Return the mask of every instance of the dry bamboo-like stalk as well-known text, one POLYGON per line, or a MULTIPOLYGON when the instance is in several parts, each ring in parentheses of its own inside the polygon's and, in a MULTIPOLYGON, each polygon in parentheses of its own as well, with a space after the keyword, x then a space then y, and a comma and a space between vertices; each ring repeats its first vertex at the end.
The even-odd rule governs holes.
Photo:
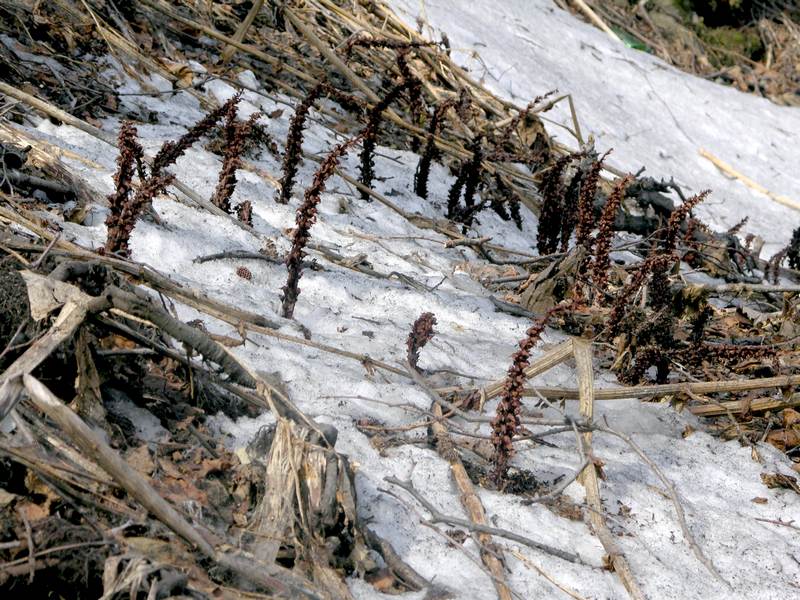
MULTIPOLYGON (((559 344, 531 363, 523 372, 527 380, 551 369, 566 360, 572 356, 572 341, 571 339, 559 344)), ((481 389, 481 395, 485 400, 489 400, 499 395, 503 390, 505 379, 501 379, 485 386, 481 389)))
MULTIPOLYGON (((597 536, 611 560, 615 571, 633 600, 644 600, 645 597, 634 578, 628 562, 608 527, 605 518, 599 490, 599 484, 595 465, 592 460, 592 432, 581 433, 581 454, 589 457, 589 462, 578 480, 585 486, 587 503, 592 509, 588 515, 597 536)), ((592 355, 590 342, 582 339, 574 339, 573 346, 579 385, 580 407, 580 415, 590 422, 593 416, 594 393, 592 355)))
MULTIPOLYGON (((479 497, 475 492, 471 481, 454 445, 447 429, 441 407, 438 402, 434 402, 432 409, 434 418, 431 422, 431 429, 435 437, 437 450, 441 456, 449 462, 452 476, 460 492, 460 498, 462 505, 473 522, 480 525, 488 525, 485 512, 479 497)), ((488 549, 492 543, 492 537, 487 533, 478 532, 477 537, 481 547, 481 558, 491 573, 499 600, 512 600, 512 595, 505 576, 502 553, 496 550, 493 552, 488 549)))

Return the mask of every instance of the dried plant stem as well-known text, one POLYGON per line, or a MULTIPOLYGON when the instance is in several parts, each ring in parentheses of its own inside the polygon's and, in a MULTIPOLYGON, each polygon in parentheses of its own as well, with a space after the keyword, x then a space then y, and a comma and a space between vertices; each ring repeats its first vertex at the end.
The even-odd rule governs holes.
POLYGON ((686 522, 685 513, 679 499, 676 491, 670 480, 666 477, 656 463, 652 461, 642 449, 626 434, 604 426, 597 426, 595 430, 613 435, 624 441, 654 473, 662 483, 675 509, 677 518, 685 539, 691 548, 696 557, 713 576, 730 588, 730 583, 724 579, 710 560, 704 554, 692 535, 686 522))
POLYGON ((385 481, 404 489, 431 514, 430 523, 443 523, 467 529, 467 530, 505 538, 562 559, 569 562, 579 564, 585 564, 580 556, 536 541, 508 530, 475 523, 469 520, 443 514, 438 510, 408 481, 402 481, 394 477, 386 477, 385 481))
MULTIPOLYGON (((488 524, 484 508, 478 496, 475 492, 471 481, 454 445, 446 427, 441 407, 438 401, 434 401, 432 408, 433 415, 435 419, 431 421, 431 429, 436 441, 436 448, 440 455, 449 462, 451 473, 460 492, 461 503, 473 523, 484 526, 488 524)), ((505 577, 502 553, 497 549, 498 555, 487 550, 492 544, 492 537, 488 533, 478 532, 477 537, 481 547, 481 559, 492 574, 499 600, 511 600, 512 595, 505 577)))
MULTIPOLYGON (((580 454, 589 458, 589 462, 579 478, 585 488, 587 504, 593 509, 589 515, 589 519, 604 549, 611 559, 615 571, 633 600, 644 600, 645 597, 634 578, 627 559, 611 533, 606 522, 602 505, 596 468, 592 458, 592 432, 588 431, 579 435, 580 454)), ((587 340, 575 339, 573 344, 579 388, 580 404, 580 414, 585 419, 591 421, 593 417, 594 391, 593 383, 594 379, 591 346, 587 340)))

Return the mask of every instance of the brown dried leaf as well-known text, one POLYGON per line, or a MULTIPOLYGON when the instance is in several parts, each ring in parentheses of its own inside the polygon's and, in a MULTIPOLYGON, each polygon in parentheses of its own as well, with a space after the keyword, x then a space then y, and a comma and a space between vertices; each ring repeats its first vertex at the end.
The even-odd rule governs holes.
POLYGON ((155 469, 155 464, 150 456, 150 452, 146 444, 130 450, 125 458, 127 463, 138 472, 146 476, 150 476, 155 469))
POLYGON ((769 488, 773 489, 777 488, 790 489, 800 494, 800 487, 797 482, 797 478, 795 477, 778 473, 762 473, 761 476, 762 482, 769 488))

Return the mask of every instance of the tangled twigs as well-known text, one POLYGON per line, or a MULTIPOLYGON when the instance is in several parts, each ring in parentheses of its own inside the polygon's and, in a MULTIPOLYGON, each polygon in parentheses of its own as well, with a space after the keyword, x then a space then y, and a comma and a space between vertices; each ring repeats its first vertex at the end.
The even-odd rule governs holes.
POLYGON ((362 139, 363 133, 336 146, 326 157, 322 162, 316 172, 311 186, 306 190, 303 202, 297 211, 295 228, 292 233, 292 246, 286 258, 286 262, 288 274, 286 283, 283 288, 282 305, 282 315, 286 318, 292 318, 294 310, 299 294, 299 281, 302 273, 303 259, 305 255, 304 249, 310 238, 310 230, 316 220, 319 201, 328 179, 333 175, 340 160, 351 147, 362 139))
POLYGON ((31 375, 24 375, 24 385, 31 399, 38 408, 59 425, 71 440, 88 456, 92 457, 124 489, 153 515, 192 546, 221 567, 229 569, 252 583, 279 594, 288 594, 293 597, 316 598, 321 597, 308 581, 301 579, 293 572, 278 566, 258 563, 242 555, 216 551, 200 531, 191 524, 170 504, 160 496, 145 478, 131 467, 94 431, 46 387, 31 375))
POLYGON ((385 481, 403 489, 407 492, 431 514, 430 523, 443 523, 464 528, 468 530, 504 538, 524 545, 530 548, 541 551, 569 562, 579 564, 586 564, 579 555, 556 548, 531 539, 508 530, 480 524, 464 519, 444 514, 437 509, 408 481, 402 481, 394 477, 386 477, 385 481))
POLYGON ((436 325, 436 319, 433 313, 425 312, 420 315, 414 323, 411 331, 407 339, 407 360, 412 369, 418 370, 419 353, 422 349, 434 335, 433 327, 436 325))

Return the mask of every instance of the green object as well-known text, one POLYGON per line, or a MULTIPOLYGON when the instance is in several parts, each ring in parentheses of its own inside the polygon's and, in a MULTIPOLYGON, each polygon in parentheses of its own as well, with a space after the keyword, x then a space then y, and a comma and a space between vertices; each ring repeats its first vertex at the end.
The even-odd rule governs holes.
POLYGON ((632 36, 625 31, 612 25, 611 28, 620 38, 625 45, 630 48, 649 53, 653 52, 651 47, 632 36))

